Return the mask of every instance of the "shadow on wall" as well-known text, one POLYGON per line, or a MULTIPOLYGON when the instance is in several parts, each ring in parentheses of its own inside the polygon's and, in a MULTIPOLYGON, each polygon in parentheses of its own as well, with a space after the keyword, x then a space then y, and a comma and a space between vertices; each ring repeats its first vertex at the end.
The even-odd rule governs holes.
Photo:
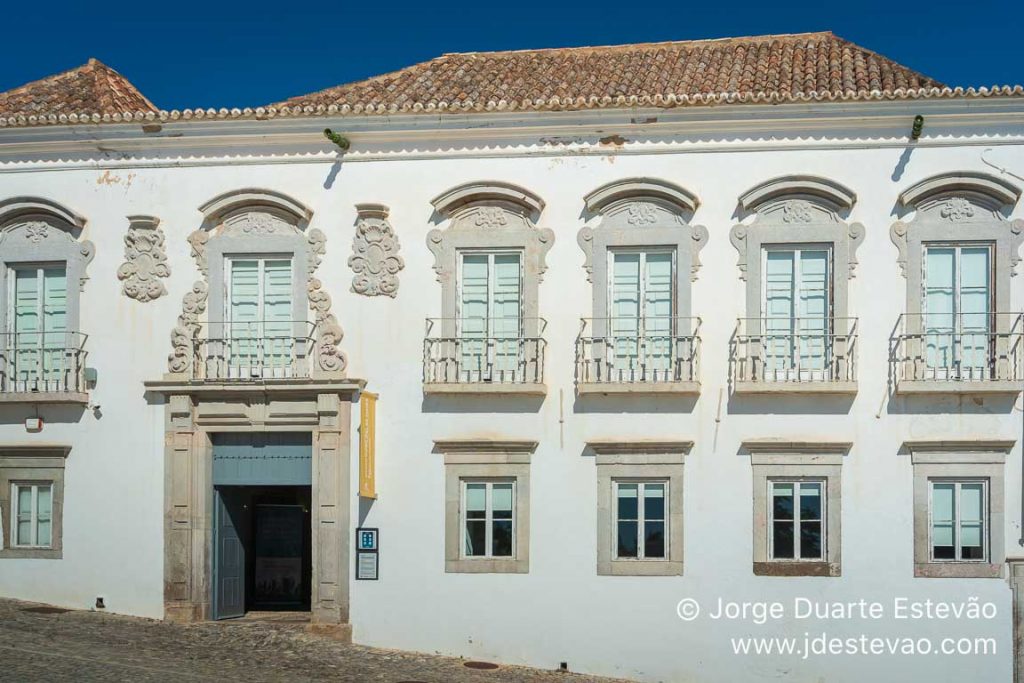
POLYGON ((74 424, 80 422, 87 410, 87 406, 81 405, 48 405, 44 406, 24 403, 0 406, 0 424, 7 425, 24 424, 25 420, 29 418, 39 417, 43 419, 44 424, 51 423, 74 424))
POLYGON ((619 414, 626 413, 649 414, 662 414, 689 413, 694 410, 699 397, 695 395, 665 396, 633 396, 591 395, 581 396, 577 395, 572 409, 577 413, 619 414))
POLYGON ((422 412, 427 413, 537 413, 545 400, 545 396, 503 396, 469 395, 464 396, 450 395, 425 395, 421 405, 422 412))
POLYGON ((849 414, 856 397, 855 395, 822 395, 818 394, 798 395, 739 395, 732 393, 729 398, 727 408, 728 414, 743 415, 760 415, 769 414, 792 415, 836 415, 849 414))
POLYGON ((933 415, 948 414, 1005 415, 1013 412, 1019 396, 1006 394, 985 396, 975 395, 922 395, 890 396, 887 405, 887 413, 895 415, 911 415, 916 414, 933 415))

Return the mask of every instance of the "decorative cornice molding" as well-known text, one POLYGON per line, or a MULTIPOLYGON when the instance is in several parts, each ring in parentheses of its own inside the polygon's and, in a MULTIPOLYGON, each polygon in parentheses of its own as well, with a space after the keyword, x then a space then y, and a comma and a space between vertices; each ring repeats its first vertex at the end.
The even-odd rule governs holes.
POLYGON ((625 441, 616 441, 602 440, 586 442, 587 447, 599 455, 656 455, 671 454, 686 455, 693 449, 694 441, 647 441, 643 440, 625 441))
POLYGON ((528 217, 535 218, 543 211, 545 204, 541 198, 530 191, 510 183, 499 181, 480 181, 460 185, 449 190, 434 198, 431 203, 439 214, 450 218, 467 206, 484 202, 497 202, 510 205, 519 209, 528 217))
POLYGON ((348 265, 355 272, 351 288, 353 292, 367 296, 385 295, 394 298, 397 294, 400 282, 397 275, 404 267, 404 261, 398 254, 400 247, 398 238, 387 219, 389 211, 386 206, 379 204, 357 204, 356 234, 353 239, 353 254, 348 260, 348 265))
POLYGON ((0 459, 8 457, 52 457, 67 458, 72 450, 72 446, 63 444, 5 444, 0 449, 0 459))
POLYGON ((282 193, 271 190, 254 188, 248 188, 220 194, 198 208, 209 225, 222 222, 238 211, 264 208, 274 210, 287 216, 302 230, 313 216, 312 210, 300 202, 282 193))
MULTIPOLYGON (((739 201, 741 208, 748 212, 757 211, 774 200, 782 198, 809 198, 826 204, 831 210, 836 211, 852 208, 856 200, 856 195, 853 191, 837 182, 826 178, 806 175, 790 175, 772 179, 758 185, 741 195, 739 201)), ((785 207, 789 216, 804 205, 795 206, 790 204, 785 207)), ((800 220, 798 216, 785 222, 811 222, 800 220)))
POLYGON ((1005 440, 980 439, 976 440, 922 440, 904 441, 903 446, 913 455, 932 453, 980 453, 984 452, 1008 454, 1016 444, 1016 440, 1005 440))
POLYGON ((932 176, 918 182, 902 192, 899 197, 899 203, 905 207, 915 207, 935 197, 947 196, 958 197, 964 195, 972 196, 976 199, 997 209, 1007 206, 1013 207, 1021 196, 1021 189, 1000 177, 985 173, 957 171, 932 176))
POLYGON ((629 178, 609 183, 591 192, 584 198, 586 209, 596 213, 605 212, 620 202, 632 199, 659 199, 668 203, 680 211, 695 212, 700 203, 696 195, 681 187, 663 180, 651 178, 629 178))
POLYGON ((434 449, 435 453, 448 454, 533 454, 538 446, 538 441, 475 439, 454 439, 452 440, 434 440, 434 449))
POLYGON ((123 281, 122 290, 125 295, 140 302, 147 302, 162 296, 168 292, 160 279, 170 275, 165 248, 165 236, 159 225, 159 218, 148 216, 129 216, 130 227, 125 237, 125 262, 117 270, 117 277, 123 281))
POLYGON ((853 446, 853 442, 823 441, 795 441, 771 439, 744 440, 740 447, 752 454, 805 454, 809 455, 836 454, 846 455, 853 446))
POLYGON ((12 222, 20 217, 39 216, 47 216, 55 219, 71 228, 83 229, 86 224, 86 219, 56 202, 48 199, 36 197, 20 196, 0 201, 0 225, 12 222))

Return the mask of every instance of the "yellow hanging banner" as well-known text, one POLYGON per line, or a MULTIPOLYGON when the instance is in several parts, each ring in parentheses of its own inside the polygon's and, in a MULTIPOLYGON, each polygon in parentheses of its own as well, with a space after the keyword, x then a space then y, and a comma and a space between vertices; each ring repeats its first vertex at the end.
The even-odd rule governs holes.
POLYGON ((375 425, 377 394, 362 391, 360 401, 359 483, 359 496, 372 499, 377 499, 375 487, 375 425))

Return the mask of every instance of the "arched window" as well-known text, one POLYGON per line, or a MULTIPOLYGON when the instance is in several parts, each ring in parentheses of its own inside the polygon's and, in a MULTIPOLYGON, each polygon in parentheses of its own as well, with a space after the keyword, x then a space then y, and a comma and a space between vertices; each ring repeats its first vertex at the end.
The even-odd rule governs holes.
POLYGON ((19 197, 0 202, 0 330, 3 336, 3 358, 0 367, 0 391, 26 394, 25 400, 52 400, 88 402, 84 378, 85 338, 80 325, 80 293, 87 279, 87 268, 95 253, 93 243, 80 239, 86 219, 47 199, 19 197))
POLYGON ((903 393, 934 390, 1018 392, 1024 366, 1024 321, 1019 314, 1011 313, 1010 280, 1020 259, 1019 249, 1024 238, 1024 221, 1004 218, 1020 197, 1021 190, 1000 178, 983 173, 959 172, 936 175, 918 182, 900 195, 901 206, 914 212, 911 220, 894 222, 889 233, 898 250, 900 267, 907 280, 906 311, 898 325, 897 390, 903 393))
POLYGON ((734 391, 742 394, 784 390, 798 392, 855 393, 856 319, 850 316, 848 286, 856 265, 855 251, 865 235, 861 224, 845 222, 840 214, 851 209, 856 199, 854 192, 831 180, 809 176, 788 176, 764 182, 739 197, 740 209, 750 219, 733 227, 729 237, 739 253, 740 276, 746 281, 746 317, 739 320, 733 352, 734 391))

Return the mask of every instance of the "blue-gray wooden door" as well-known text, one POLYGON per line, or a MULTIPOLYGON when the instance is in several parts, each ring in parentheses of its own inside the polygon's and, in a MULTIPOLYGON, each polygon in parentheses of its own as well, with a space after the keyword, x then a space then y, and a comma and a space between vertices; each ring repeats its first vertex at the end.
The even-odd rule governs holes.
POLYGON ((227 489, 217 488, 214 493, 215 501, 214 530, 214 619, 223 619, 243 616, 245 611, 245 549, 239 533, 239 525, 242 508, 239 496, 227 489))

